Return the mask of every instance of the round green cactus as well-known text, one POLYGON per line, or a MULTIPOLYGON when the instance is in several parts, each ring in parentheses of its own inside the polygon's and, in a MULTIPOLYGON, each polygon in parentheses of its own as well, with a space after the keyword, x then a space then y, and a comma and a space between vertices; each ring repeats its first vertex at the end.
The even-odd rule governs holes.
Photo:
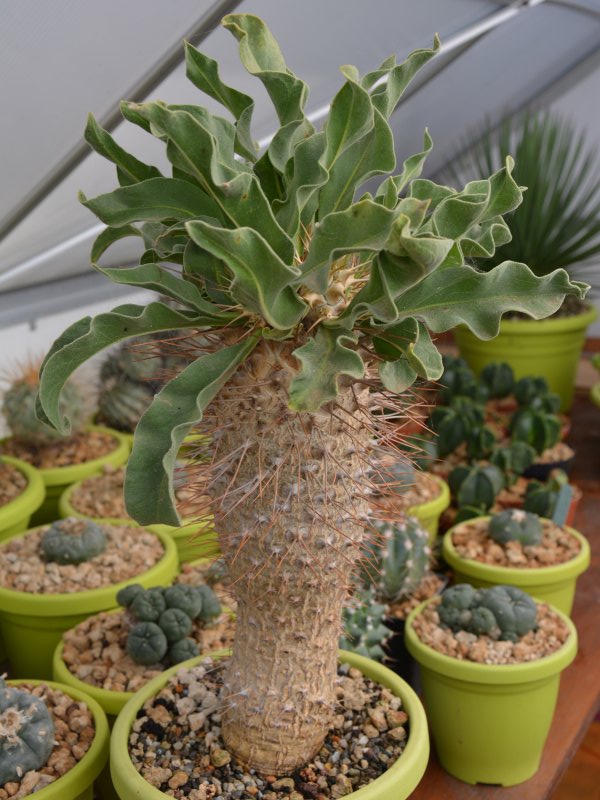
POLYGON ((196 588, 202 599, 202 606, 199 617, 203 623, 208 624, 221 614, 221 605, 215 593, 212 588, 206 585, 201 585, 196 588))
POLYGON ((474 427, 469 433, 467 439, 467 454, 471 460, 482 460, 491 455, 493 449, 496 444, 496 437, 492 429, 484 425, 474 427))
POLYGON ((488 535, 499 544, 506 544, 511 541, 519 542, 524 546, 534 546, 541 542, 543 534, 543 528, 537 515, 521 509, 506 509, 494 515, 491 519, 488 526, 488 535))
POLYGON ((498 467, 504 474, 507 485, 512 485, 517 479, 521 475, 533 464, 537 456, 535 449, 530 445, 525 442, 515 441, 505 446, 495 448, 489 459, 491 463, 498 467))
POLYGON ((19 782, 27 771, 41 769, 46 763, 53 749, 55 731, 53 719, 44 700, 30 693, 8 685, 0 677, 0 788, 9 782, 19 782))
POLYGON ((437 443, 440 457, 444 457, 454 451, 462 442, 466 441, 472 429, 484 424, 484 413, 481 407, 468 398, 462 397, 455 397, 452 401, 450 406, 440 406, 433 411, 430 420, 433 431, 437 434, 437 443))
POLYGON ((372 525, 378 537, 364 547, 365 565, 363 571, 363 583, 376 589, 378 598, 391 601, 405 597, 418 586, 428 570, 431 553, 428 532, 414 519, 409 518, 403 523, 392 523, 384 521, 373 521, 372 525))
POLYGON ((100 420, 116 430, 127 432, 133 432, 140 418, 150 405, 155 395, 152 389, 142 384, 138 384, 124 378, 117 381, 108 381, 103 383, 102 390, 98 397, 98 410, 100 420))
POLYGON ((448 481, 451 490, 455 498, 458 507, 469 506, 485 511, 492 507, 497 496, 505 485, 504 476, 498 467, 493 464, 483 465, 476 465, 470 467, 460 466, 455 468, 450 474, 448 481))
POLYGON ((523 506, 526 511, 531 512, 545 518, 549 519, 553 518, 559 494, 562 487, 568 483, 568 476, 563 470, 553 470, 549 479, 545 483, 533 480, 527 486, 523 506))
POLYGON ((159 587, 153 587, 142 592, 137 593, 129 607, 131 611, 138 620, 153 622, 157 621, 166 608, 166 604, 162 589, 159 587))
POLYGON ((456 632, 461 630, 478 635, 485 634, 491 638, 511 641, 515 642, 530 631, 535 630, 537 614, 537 606, 531 597, 521 590, 511 586, 494 586, 488 589, 475 590, 469 584, 459 584, 444 591, 437 611, 441 625, 456 632))
POLYGON ((117 593, 116 600, 118 604, 125 607, 129 607, 137 596, 141 593, 145 591, 144 587, 140 584, 134 583, 126 586, 117 593))
POLYGON ((389 629, 384 625, 383 620, 387 607, 378 601, 375 590, 371 588, 357 592, 343 610, 342 619, 344 633, 339 641, 339 647, 370 658, 376 661, 382 661, 385 655, 382 645, 390 635, 389 629))
POLYGON ((168 608, 160 616, 158 623, 160 628, 166 636, 167 641, 171 644, 186 638, 190 633, 192 629, 192 621, 188 615, 183 611, 177 608, 168 608))
POLYGON ((481 373, 481 381, 489 388, 490 397, 495 398, 504 398, 512 393, 514 386, 514 374, 510 365, 506 363, 503 362, 499 363, 492 363, 485 366, 481 373))
POLYGON ((198 591, 198 587, 182 584, 176 584, 168 587, 164 591, 164 597, 167 608, 176 608, 181 610, 187 614, 191 619, 195 619, 201 614, 203 602, 202 594, 198 591))
POLYGON ((549 386, 543 377, 524 377, 515 384, 514 393, 516 399, 520 406, 542 411, 549 413, 555 413, 559 410, 560 404, 560 398, 557 394, 550 392, 549 386))
POLYGON ((473 373, 466 365, 462 365, 458 360, 444 369, 444 373, 440 379, 440 389, 438 393, 438 401, 443 404, 449 403, 455 396, 464 396, 471 397, 476 390, 477 382, 473 373))
POLYGON ((509 430, 513 441, 520 441, 531 444, 539 455, 545 450, 552 447, 559 441, 561 425, 559 419, 554 415, 527 407, 519 410, 512 418, 509 430))
POLYGON ((199 649, 197 643, 189 637, 173 643, 168 652, 168 659, 171 664, 176 664, 199 655, 199 649))
POLYGON ((107 544, 106 536, 102 528, 97 524, 91 521, 77 518, 67 518, 53 523, 42 535, 40 543, 40 549, 45 560, 63 565, 78 564, 88 561, 104 552, 107 544))
POLYGON ((144 666, 148 666, 160 663, 167 653, 168 649, 168 641, 166 635, 158 625, 154 622, 144 621, 137 624, 132 628, 128 635, 126 649, 129 656, 137 663, 144 666))

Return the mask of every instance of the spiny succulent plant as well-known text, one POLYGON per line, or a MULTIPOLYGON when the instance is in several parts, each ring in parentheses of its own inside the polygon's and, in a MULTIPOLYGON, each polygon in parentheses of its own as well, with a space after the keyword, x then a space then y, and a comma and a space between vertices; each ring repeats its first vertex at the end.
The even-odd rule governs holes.
POLYGON ((525 546, 531 546, 539 544, 542 540, 543 532, 539 517, 535 514, 521 509, 506 509, 496 514, 489 520, 488 535, 498 543, 503 545, 515 540, 525 546))
POLYGON ((492 507, 497 496, 505 485, 504 476, 498 467, 493 464, 481 465, 476 464, 469 466, 458 466, 449 475, 448 482, 458 508, 469 507, 478 510, 480 515, 492 507))
POLYGON ((530 481, 527 486, 523 506, 525 510, 547 519, 553 519, 559 494, 563 486, 568 485, 568 476, 563 470, 553 470, 546 482, 542 482, 535 480, 530 481))
POLYGON ((528 376, 522 378, 515 384, 513 393, 520 406, 542 411, 553 414, 559 410, 560 404, 560 396, 551 392, 547 383, 543 377, 536 377, 528 376))
POLYGON ((377 464, 373 470, 373 482, 376 488, 381 487, 386 494, 390 493, 402 495, 415 486, 416 482, 416 470, 414 465, 411 461, 408 456, 399 456, 396 452, 394 460, 377 464))
POLYGON ((382 661, 385 655, 382 645, 391 635, 390 630, 385 626, 383 621, 387 607, 377 600, 376 592, 372 589, 358 591, 343 609, 342 624, 344 633, 339 640, 339 648, 347 650, 371 658, 376 661, 382 661))
POLYGON ((509 429, 512 440, 525 442, 533 446, 535 450, 539 454, 552 447, 559 441, 561 428, 560 420, 555 415, 531 408, 522 408, 516 412, 511 421, 509 429))
POLYGON ((472 430, 483 425, 484 421, 484 414, 483 407, 466 397, 456 397, 451 400, 450 405, 437 407, 432 413, 430 420, 432 429, 437 435, 437 444, 439 455, 444 457, 452 452, 461 444, 467 440, 472 430))
POLYGON ((119 591, 117 595, 117 602, 127 608, 137 621, 128 634, 126 649, 129 655, 135 662, 146 666, 158 663, 164 659, 173 664, 199 654, 196 642, 189 638, 193 620, 200 619, 207 625, 221 613, 221 606, 213 590, 207 585, 195 586, 177 584, 167 587, 153 587, 147 590, 138 584, 132 584, 119 591))
POLYGON ((363 580, 365 584, 373 586, 379 599, 387 603, 408 596, 419 584, 428 570, 431 554, 428 532, 420 526, 418 519, 408 518, 403 522, 392 523, 381 521, 371 521, 377 536, 365 546, 365 566, 363 570, 363 580))
POLYGON ((20 781, 29 770, 38 770, 46 764, 54 745, 54 735, 55 731, 53 719, 43 698, 37 697, 29 692, 7 685, 4 679, 0 678, 0 787, 8 783, 20 781))
POLYGON ((584 295, 587 286, 570 281, 563 271, 537 279, 524 264, 505 262, 487 274, 470 267, 470 259, 490 255, 508 238, 502 215, 518 207, 523 194, 511 176, 511 159, 487 180, 475 180, 458 191, 419 177, 432 142, 427 132, 422 150, 398 167, 389 119, 415 72, 435 55, 440 44, 413 52, 403 64, 392 57, 362 77, 354 66, 342 67, 344 79, 322 130, 316 130, 305 112, 309 87, 289 69, 274 38, 260 18, 245 13, 225 16, 223 23, 239 42, 241 62, 262 84, 274 105, 280 126, 263 153, 256 149, 250 127, 255 100, 222 81, 216 61, 186 45, 187 74, 196 87, 227 108, 231 121, 195 105, 154 102, 122 104, 123 117, 163 144, 172 170, 167 174, 127 152, 91 117, 85 135, 93 149, 116 164, 120 188, 82 203, 108 226, 92 247, 92 260, 107 279, 167 295, 173 304, 126 305, 74 324, 54 344, 43 365, 38 414, 62 430, 68 428, 57 407, 64 382, 77 366, 110 344, 141 335, 178 328, 204 331, 205 343, 188 366, 162 388, 138 424, 124 488, 130 515, 142 523, 178 524, 171 474, 177 453, 186 433, 204 417, 219 433, 211 491, 215 501, 215 523, 239 609, 235 643, 224 676, 225 692, 232 699, 222 718, 222 739, 234 757, 265 774, 284 774, 309 761, 322 746, 334 706, 338 635, 342 607, 360 551, 370 499, 363 489, 371 444, 386 419, 380 412, 419 378, 437 381, 443 364, 430 335, 464 324, 483 339, 497 335, 502 314, 512 309, 539 318, 554 312, 567 294, 584 295), (139 238, 143 250, 138 266, 114 269, 97 263, 110 244, 126 236, 139 238), (371 194, 363 189, 366 179, 382 178, 371 194), (265 683, 265 664, 278 683, 265 683))
POLYGON ((511 366, 503 362, 498 363, 490 363, 481 371, 481 381, 488 389, 491 398, 504 398, 508 396, 512 393, 514 385, 514 374, 511 366))
POLYGON ((92 521, 73 517, 69 517, 53 523, 42 535, 40 543, 41 552, 45 560, 63 565, 78 564, 88 561, 104 552, 107 544, 107 538, 102 528, 92 521))
MULTIPOLYGON (((11 378, 10 385, 3 394, 2 411, 7 425, 13 437, 20 442, 33 447, 39 447, 65 437, 59 431, 39 419, 35 414, 36 401, 39 385, 39 363, 30 362, 18 366, 11 378)), ((78 430, 84 425, 86 414, 86 404, 83 394, 74 381, 70 381, 64 385, 59 404, 58 411, 62 418, 69 417, 72 430, 78 430)))
POLYGON ((506 640, 514 642, 536 628, 537 607, 532 598, 524 592, 512 586, 495 586, 488 589, 476 590, 468 584, 459 584, 445 590, 442 594, 442 599, 438 609, 439 620, 442 625, 456 632, 462 630, 479 635, 486 635, 495 640, 506 640))
POLYGON ((537 456, 535 449, 530 445, 525 442, 519 441, 513 441, 506 445, 497 447, 493 451, 489 458, 490 462, 496 466, 503 472, 507 486, 514 484, 518 477, 524 473, 534 462, 537 456))

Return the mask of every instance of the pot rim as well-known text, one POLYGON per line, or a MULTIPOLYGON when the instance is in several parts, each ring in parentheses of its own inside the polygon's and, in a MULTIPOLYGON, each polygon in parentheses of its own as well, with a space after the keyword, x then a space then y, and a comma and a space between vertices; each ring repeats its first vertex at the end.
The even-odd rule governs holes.
POLYGON ((435 480, 440 488, 440 492, 432 499, 423 503, 413 505, 408 508, 406 513, 410 516, 425 517, 433 516, 438 513, 441 514, 450 504, 450 490, 446 481, 439 476, 432 473, 425 473, 435 480))
MULTIPOLYGON (((588 305, 587 309, 578 314, 560 318, 535 320, 536 319, 517 320, 501 319, 499 335, 505 334, 518 335, 544 335, 548 333, 563 333, 579 331, 586 328, 598 317, 598 310, 592 305, 588 305)), ((467 332, 474 336, 470 329, 461 326, 457 331, 458 335, 467 332)))
POLYGON ((4 462, 14 467, 26 477, 27 484, 24 490, 17 496, 0 508, 0 530, 10 527, 17 522, 29 516, 42 505, 46 493, 43 478, 38 469, 24 461, 10 456, 1 455, 0 463, 4 462))

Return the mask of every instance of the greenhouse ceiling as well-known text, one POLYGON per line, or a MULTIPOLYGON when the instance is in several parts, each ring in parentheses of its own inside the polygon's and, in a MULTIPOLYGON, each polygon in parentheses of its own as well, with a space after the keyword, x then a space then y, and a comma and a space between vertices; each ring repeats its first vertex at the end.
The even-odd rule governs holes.
MULTIPOLYGON (((89 267, 89 247, 99 228, 94 217, 77 201, 78 189, 91 196, 114 187, 113 167, 91 152, 81 137, 89 111, 110 128, 121 145, 160 165, 162 154, 155 141, 133 126, 118 125, 118 100, 160 97, 170 102, 206 102, 184 76, 181 41, 188 38, 221 62, 224 80, 257 98, 253 134, 258 141, 267 142, 275 122, 263 89, 240 65, 235 41, 217 25, 221 16, 234 9, 262 15, 275 34, 290 65, 313 89, 306 108, 316 123, 327 114, 326 101, 343 81, 338 65, 353 63, 364 73, 393 53, 403 58, 412 48, 429 45, 438 31, 443 47, 402 103, 393 120, 399 159, 420 149, 424 127, 428 127, 436 145, 427 167, 430 175, 446 163, 471 129, 529 104, 562 110, 599 141, 600 137, 600 104, 589 103, 590 96, 600 96, 600 0, 378 0, 377 4, 356 0, 244 0, 237 2, 119 0, 22 0, 18 3, 1 0, 0 71, 4 106, 0 126, 4 154, 0 200, 0 326, 96 301, 108 290, 89 267)), ((132 262, 136 251, 125 245, 114 249, 111 264, 132 262)))

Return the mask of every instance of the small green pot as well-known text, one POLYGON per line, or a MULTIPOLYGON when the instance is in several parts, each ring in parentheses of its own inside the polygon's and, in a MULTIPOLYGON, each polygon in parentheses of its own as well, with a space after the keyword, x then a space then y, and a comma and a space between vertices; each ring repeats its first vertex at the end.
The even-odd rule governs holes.
POLYGON ((600 406, 600 381, 599 383, 594 384, 590 391, 590 398, 595 405, 600 406))
POLYGON ((448 484, 443 480, 437 476, 431 475, 440 487, 440 492, 438 496, 427 502, 412 507, 408 509, 407 514, 418 519, 422 527, 428 531, 429 535, 430 544, 434 544, 437 537, 439 525, 439 520, 442 513, 449 507, 451 498, 448 484))
POLYGON ((573 661, 577 652, 577 634, 573 623, 565 616, 560 614, 571 634, 560 650, 542 659, 514 665, 492 665, 463 661, 441 654, 421 642, 413 628, 414 619, 432 599, 420 605, 411 613, 406 623, 405 636, 407 648, 420 665, 423 695, 429 723, 439 759, 444 769, 455 777, 470 784, 483 783, 510 786, 528 780, 538 769, 556 705, 561 672, 573 661))
POLYGON ((493 339, 485 341, 479 339, 467 328, 462 326, 454 330, 454 336, 461 355, 478 376, 487 364, 495 362, 505 362, 510 364, 517 379, 527 376, 541 376, 546 379, 551 390, 561 396, 561 411, 568 411, 572 404, 577 366, 581 355, 587 328, 597 317, 597 308, 591 307, 579 315, 562 318, 542 320, 501 320, 499 335, 493 339))
MULTIPOLYGON (((183 523, 179 528, 163 524, 148 525, 146 529, 167 535, 174 541, 178 553, 179 563, 186 563, 202 558, 215 558, 221 555, 217 534, 213 527, 213 515, 208 515, 200 520, 183 519, 183 523)), ((64 489, 59 499, 58 508, 58 518, 75 517, 103 521, 98 518, 89 517, 75 509, 71 502, 71 496, 81 484, 81 480, 64 489)), ((119 523, 134 526, 139 525, 133 519, 123 519, 119 523)))
MULTIPOLYGON (((55 781, 44 788, 34 793, 35 800, 93 800, 94 795, 93 784, 107 763, 109 752, 109 729, 105 714, 97 702, 86 693, 60 683, 44 681, 48 686, 61 691, 75 700, 86 704, 94 717, 95 735, 88 750, 82 759, 71 769, 55 781)), ((34 685, 38 684, 42 681, 26 679, 22 680, 9 680, 10 685, 18 686, 23 682, 34 685)))
MULTIPOLYGON (((387 687, 395 694, 402 698, 403 706, 409 717, 410 729, 407 745, 401 757, 382 775, 370 784, 346 796, 352 800, 405 800, 417 786, 426 769, 429 753, 429 743, 426 717, 418 697, 405 681, 384 666, 364 657, 345 651, 340 651, 340 661, 351 664, 371 679, 387 687)), ((153 679, 135 694, 119 715, 115 724, 111 740, 110 762, 113 781, 120 800, 163 800, 168 796, 145 781, 132 764, 128 752, 128 741, 131 728, 139 710, 148 699, 159 692, 169 679, 179 668, 195 666, 202 658, 196 658, 172 668, 153 679)), ((211 655, 220 657, 226 655, 222 651, 211 655)))
POLYGON ((0 542, 27 529, 31 516, 43 503, 46 492, 43 479, 39 471, 31 465, 21 460, 7 456, 2 456, 0 460, 19 470, 27 478, 27 485, 23 492, 14 499, 0 508, 0 542))
POLYGON ((59 519, 58 503, 61 495, 67 486, 77 481, 82 480, 92 475, 101 473, 104 466, 120 466, 127 461, 130 451, 130 443, 126 436, 117 431, 100 426, 90 425, 85 430, 106 432, 116 440, 116 447, 106 455, 89 461, 82 464, 38 470, 44 482, 46 489, 46 496, 44 502, 32 517, 31 524, 37 526, 59 519))
MULTIPOLYGON (((159 532, 154 532, 164 546, 164 555, 155 565, 145 572, 128 580, 111 586, 80 592, 56 594, 37 594, 12 590, 0 587, 0 630, 11 665, 11 674, 19 677, 30 676, 34 678, 47 679, 51 678, 53 653, 64 632, 86 619, 89 615, 114 608, 118 591, 129 583, 137 582, 146 588, 170 583, 178 572, 178 561, 176 548, 171 538, 159 532)), ((24 536, 27 532, 16 535, 24 536)))
MULTIPOLYGON (((590 563, 590 548, 587 539, 577 531, 565 525, 565 530, 577 538, 581 545, 580 550, 576 557, 567 562, 553 566, 533 568, 516 568, 492 565, 461 557, 457 552, 452 541, 453 532, 461 525, 467 524, 474 519, 453 527, 444 535, 442 548, 443 558, 453 570, 456 583, 468 583, 478 588, 485 588, 496 585, 512 585, 534 597, 551 605, 566 615, 570 615, 574 599, 577 577, 587 569, 590 563)), ((477 519, 488 521, 491 517, 483 517, 477 519)))

